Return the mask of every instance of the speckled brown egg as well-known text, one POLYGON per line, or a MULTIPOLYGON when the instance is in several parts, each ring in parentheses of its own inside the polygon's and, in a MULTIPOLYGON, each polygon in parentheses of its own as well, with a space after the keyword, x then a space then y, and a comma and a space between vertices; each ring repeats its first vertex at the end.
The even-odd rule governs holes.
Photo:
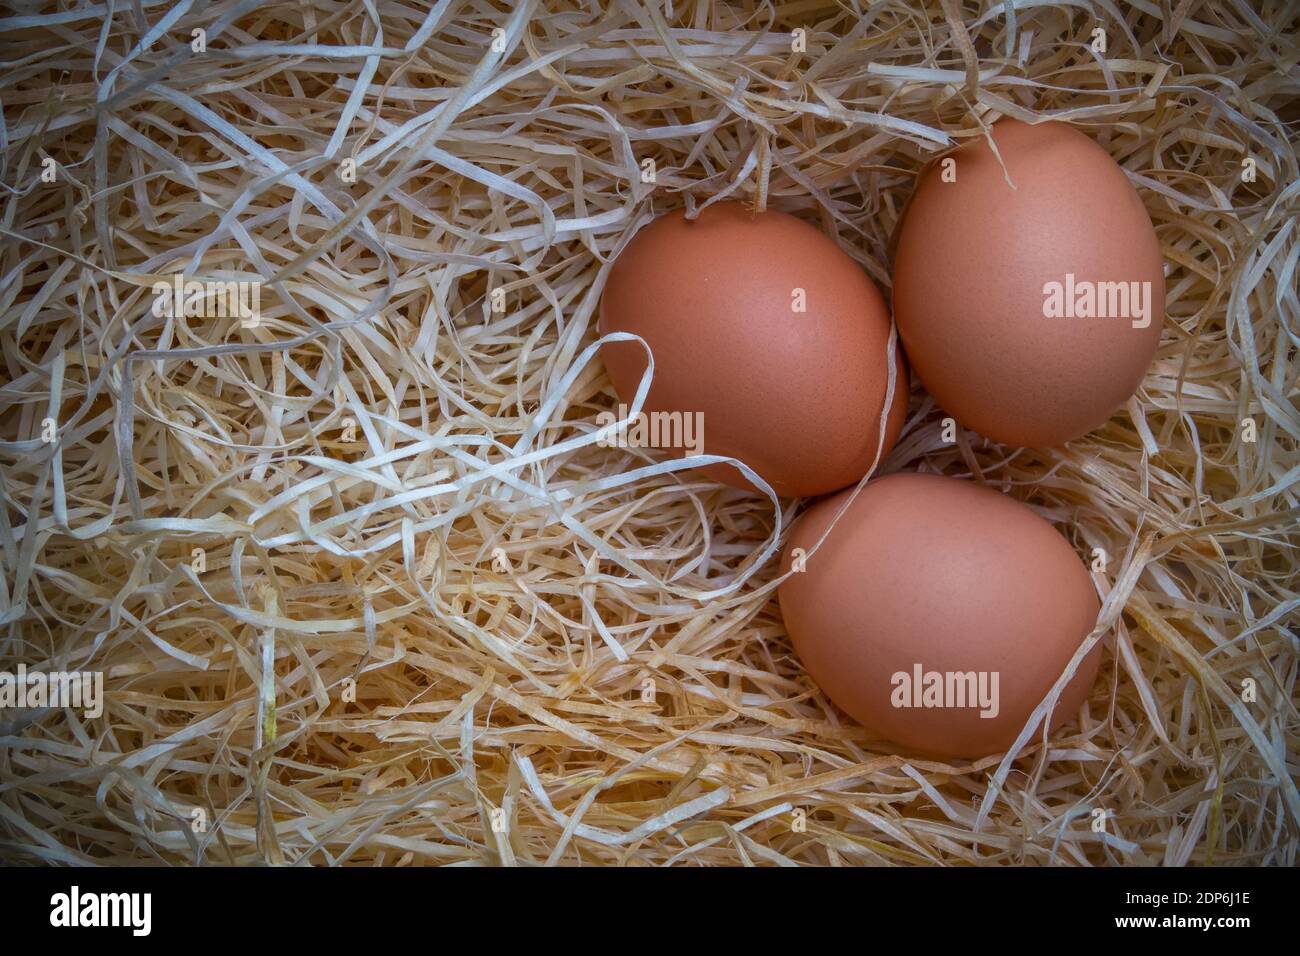
POLYGON ((990 130, 1006 170, 982 136, 927 169, 911 198, 898 238, 893 279, 895 316, 911 367, 937 402, 963 425, 1002 443, 1037 447, 1058 445, 1101 426, 1137 390, 1157 348, 1165 313, 1162 253, 1148 213, 1122 169, 1107 152, 1081 131, 1060 122, 1031 125, 1003 118, 990 130))
MULTIPOLYGON (((858 481, 868 470, 876 454, 887 381, 890 320, 884 300, 865 271, 827 235, 797 217, 775 211, 756 214, 743 204, 725 201, 707 208, 692 222, 680 210, 664 215, 642 228, 617 257, 602 294, 599 323, 600 333, 629 332, 643 337, 654 351, 655 373, 645 407, 648 412, 702 413, 703 452, 742 459, 782 495, 800 496, 827 493, 858 481)), ((603 359, 620 400, 630 404, 646 366, 645 350, 633 341, 604 344, 603 359)), ((887 423, 882 459, 896 441, 906 414, 908 379, 900 348, 895 345, 897 384, 887 423)), ((750 485, 735 467, 723 464, 704 469, 709 476, 742 488, 750 485)))
MULTIPOLYGON (((1015 499, 972 482, 928 474, 896 473, 868 482, 817 550, 812 549, 851 494, 851 488, 814 504, 800 517, 786 545, 782 571, 802 567, 779 587, 780 607, 799 659, 827 697, 865 727, 886 740, 924 754, 976 758, 1006 751, 1094 626, 1100 605, 1092 580, 1072 545, 1047 521, 1015 499)), ((1083 660, 1052 711, 1053 728, 1076 716, 1094 681, 1100 657, 1099 644, 1083 660)))

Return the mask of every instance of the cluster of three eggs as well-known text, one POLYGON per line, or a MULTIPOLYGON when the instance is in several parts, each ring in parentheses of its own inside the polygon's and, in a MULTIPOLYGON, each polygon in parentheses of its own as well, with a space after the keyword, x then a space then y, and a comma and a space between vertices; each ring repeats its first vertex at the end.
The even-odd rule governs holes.
MULTIPOLYGON (((965 427, 1006 444, 1040 447, 1063 444, 1103 424, 1137 388, 1158 344, 1163 308, 1162 255, 1149 217, 1121 168, 1088 136, 1062 123, 1027 125, 1005 119, 982 137, 925 169, 902 217, 893 270, 893 308, 901 343, 892 339, 888 307, 873 281, 837 243, 801 218, 727 202, 708 206, 693 220, 676 211, 643 227, 616 259, 602 295, 600 331, 634 333, 653 350, 655 370, 644 408, 647 413, 700 413, 704 452, 742 460, 782 496, 823 496, 804 513, 787 541, 780 605, 800 660, 827 696, 877 735, 925 754, 974 757, 1005 750, 1049 692, 1095 624, 1099 604, 1092 580, 1068 540, 1026 506, 973 482, 904 472, 873 480, 850 502, 851 489, 893 448, 907 418, 909 366, 939 405, 965 427)), ((603 346, 605 363, 619 397, 630 402, 647 368, 644 348, 625 339, 603 346)), ((1053 727, 1078 710, 1096 676, 1097 648, 1078 662, 1046 723, 1053 727)), ((740 487, 750 485, 732 465, 712 465, 709 476, 740 487)))

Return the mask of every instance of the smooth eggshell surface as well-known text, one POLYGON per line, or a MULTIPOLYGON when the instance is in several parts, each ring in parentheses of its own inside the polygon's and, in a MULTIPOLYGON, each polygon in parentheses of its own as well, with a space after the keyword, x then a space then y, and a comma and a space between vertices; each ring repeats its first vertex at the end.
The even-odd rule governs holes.
MULTIPOLYGON (((893 305, 910 365, 934 399, 965 426, 1003 443, 1034 447, 1056 446, 1102 425, 1137 390, 1157 348, 1165 314, 1162 251, 1145 207, 1119 165, 1089 137, 1064 123, 1029 125, 1003 118, 990 131, 1007 168, 1005 172, 983 137, 955 151, 944 182, 945 163, 935 163, 925 172, 906 210, 895 254, 893 305), (1150 292, 1146 317, 1130 299, 1127 315, 1118 317, 1045 317, 1046 285, 1057 282, 1064 300, 1068 274, 1074 275, 1076 312, 1086 312, 1086 281, 1095 304, 1099 283, 1146 282, 1150 292)), ((1106 302, 1092 311, 1120 313, 1125 302, 1103 286, 1106 302)))
MULTIPOLYGON (((601 334, 622 330, 642 336, 654 350, 655 372, 645 411, 703 413, 703 452, 739 458, 769 482, 779 495, 805 496, 829 492, 856 482, 867 472, 876 454, 880 417, 886 393, 889 316, 883 298, 862 268, 817 228, 793 216, 771 210, 757 215, 740 203, 726 202, 707 207, 694 222, 678 211, 662 216, 640 230, 617 258, 603 291, 599 325, 601 334), (807 311, 795 311, 800 295, 807 311)), ((621 401, 630 404, 646 366, 645 350, 636 342, 619 342, 602 345, 602 357, 621 401)), ((901 348, 896 347, 897 382, 881 457, 894 445, 906 415, 908 380, 901 348)), ((715 465, 705 469, 711 477, 745 489, 750 485, 733 465, 715 465)))
MULTIPOLYGON (((779 588, 780 607, 799 659, 826 695, 859 723, 885 739, 929 755, 976 758, 1006 751, 1094 625, 1100 606, 1093 583, 1070 543, 1049 523, 1017 500, 970 482, 927 474, 899 473, 869 482, 815 554, 808 553, 852 491, 825 498, 810 507, 793 528, 783 559, 783 571, 792 568, 796 549, 804 549, 804 571, 792 574, 779 588), (997 716, 981 717, 978 707, 895 707, 896 673, 915 675, 918 664, 922 673, 997 673, 997 716)), ((1053 727, 1076 715, 1094 681, 1100 661, 1100 644, 1083 660, 1053 709, 1053 727)))

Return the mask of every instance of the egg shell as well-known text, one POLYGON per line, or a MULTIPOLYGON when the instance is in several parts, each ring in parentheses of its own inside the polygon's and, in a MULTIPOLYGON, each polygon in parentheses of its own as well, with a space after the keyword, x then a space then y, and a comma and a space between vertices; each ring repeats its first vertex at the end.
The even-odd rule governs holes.
POLYGON ((1005 173, 983 136, 952 153, 955 167, 936 162, 923 174, 905 212, 895 254, 893 305, 911 367, 936 401, 962 424, 998 442, 1031 447, 1055 446, 1101 426, 1137 390, 1158 346, 1164 314, 1164 282, 1161 249, 1147 211, 1120 166, 1084 133, 1058 121, 1033 126, 1003 118, 990 129, 1006 167, 1005 173), (1105 301, 1098 307, 1098 283, 1149 282, 1149 320, 1146 328, 1133 300, 1121 317, 1046 317, 1047 283, 1058 283, 1062 307, 1067 297, 1084 312, 1090 288, 1095 311, 1124 312, 1124 302, 1102 286, 1105 301), (956 181, 944 182, 945 167, 956 181))
MULTIPOLYGON (((896 473, 868 482, 816 553, 809 553, 853 490, 817 501, 796 521, 783 556, 783 572, 794 566, 796 549, 803 549, 804 570, 790 575, 779 587, 780 607, 799 659, 827 697, 866 728, 885 739, 927 755, 976 758, 1006 751, 1095 624, 1100 605, 1093 583, 1070 543, 1049 523, 1017 500, 972 482, 925 474, 896 473), (997 716, 981 717, 979 707, 894 706, 905 684, 893 675, 906 674, 911 687, 919 665, 920 673, 985 673, 989 690, 997 672, 997 716)), ((1100 643, 1086 656, 1058 699, 1052 718, 1053 728, 1077 714, 1094 681, 1100 661, 1100 643)))
MULTIPOLYGON (((599 325, 601 335, 620 330, 642 336, 654 351, 655 373, 644 409, 649 412, 701 412, 705 453, 735 457, 753 468, 781 495, 805 496, 829 492, 859 481, 875 459, 887 382, 887 350, 890 324, 886 303, 865 271, 830 238, 797 217, 775 211, 756 214, 740 203, 722 202, 704 209, 694 222, 678 211, 659 217, 639 231, 614 262, 602 294, 599 325), (796 312, 796 290, 801 290, 806 311, 796 312)), ((646 366, 645 350, 636 342, 602 345, 602 356, 620 401, 630 404, 646 366)), ((901 348, 895 343, 897 378, 881 459, 896 442, 907 412, 908 378, 901 348)), ((703 469, 712 478, 744 489, 751 485, 737 469, 724 463, 703 469)))

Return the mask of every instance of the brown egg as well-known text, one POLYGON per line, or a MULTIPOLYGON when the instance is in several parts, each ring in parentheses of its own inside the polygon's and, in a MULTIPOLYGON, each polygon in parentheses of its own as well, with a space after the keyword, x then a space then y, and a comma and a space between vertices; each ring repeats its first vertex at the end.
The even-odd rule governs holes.
MULTIPOLYGON (((888 312, 880 293, 861 267, 822 232, 798 218, 772 210, 758 215, 740 203, 719 203, 705 209, 695 221, 687 221, 680 210, 663 216, 641 229, 613 264, 601 301, 600 332, 626 331, 643 337, 654 351, 655 372, 645 411, 702 413, 703 452, 735 457, 753 468, 781 495, 813 495, 836 490, 860 480, 875 457, 887 381, 888 312)), ((646 365, 645 350, 636 342, 616 342, 602 346, 602 355, 619 398, 630 405, 646 365)), ((906 415, 908 383, 900 348, 896 346, 897 383, 881 458, 895 443, 906 415)), ((750 485, 733 465, 708 466, 709 477, 743 488, 750 485)))
POLYGON ((996 441, 1023 446, 1051 446, 1076 438, 1105 423, 1138 387, 1158 345, 1165 312, 1161 248, 1142 202, 1117 163, 1086 135, 1063 123, 1029 125, 1003 118, 991 128, 1007 172, 982 137, 926 170, 907 208, 897 244, 894 274, 894 313, 911 367, 938 403, 964 425, 996 441))
MULTIPOLYGON (((925 474, 901 473, 870 481, 816 552, 808 553, 851 493, 851 488, 811 506, 793 528, 783 559, 783 570, 803 566, 779 586, 780 606, 798 656, 825 694, 859 723, 885 739, 926 754, 975 758, 1006 751, 1094 625, 1100 606, 1092 581, 1073 548, 1052 525, 1017 500, 971 482, 925 474)), ((1101 655, 1097 644, 1062 693, 1052 713, 1053 728, 1076 715, 1094 681, 1101 655)))

